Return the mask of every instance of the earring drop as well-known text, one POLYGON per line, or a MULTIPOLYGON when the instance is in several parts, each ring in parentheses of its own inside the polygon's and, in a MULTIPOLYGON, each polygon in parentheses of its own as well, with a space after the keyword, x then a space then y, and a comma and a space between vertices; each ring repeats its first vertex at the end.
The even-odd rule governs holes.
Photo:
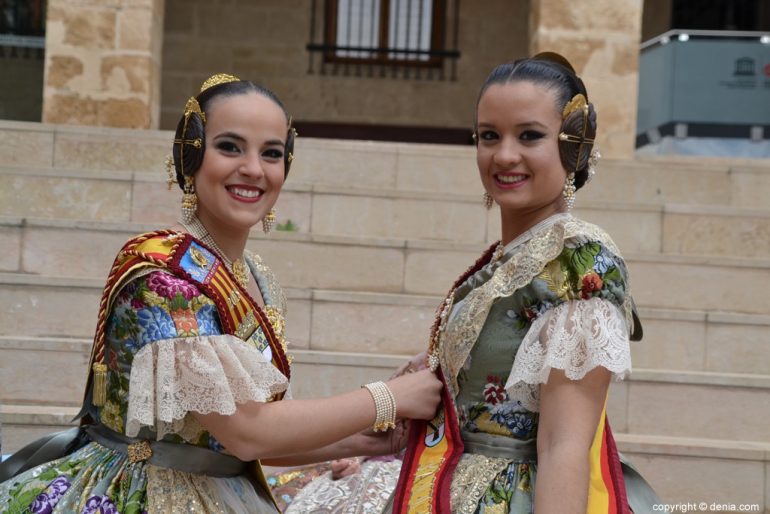
POLYGON ((275 224, 276 218, 276 214, 274 209, 271 209, 265 216, 262 220, 263 232, 266 234, 270 232, 275 224))
POLYGON ((184 192, 182 198, 182 209, 181 207, 182 214, 182 222, 189 223, 195 219, 197 208, 197 195, 195 194, 194 179, 189 176, 185 176, 184 192))
POLYGON ((487 210, 491 209, 494 203, 494 201, 491 195, 487 192, 483 193, 483 201, 485 206, 487 210))
POLYGON ((563 197, 567 206, 568 211, 572 209, 574 205, 576 188, 575 185, 575 172, 570 172, 566 179, 563 190, 563 197))
POLYGON ((165 163, 165 167, 168 175, 167 184, 169 192, 172 189, 173 185, 176 181, 176 176, 174 168, 174 162, 172 156, 167 156, 165 163))

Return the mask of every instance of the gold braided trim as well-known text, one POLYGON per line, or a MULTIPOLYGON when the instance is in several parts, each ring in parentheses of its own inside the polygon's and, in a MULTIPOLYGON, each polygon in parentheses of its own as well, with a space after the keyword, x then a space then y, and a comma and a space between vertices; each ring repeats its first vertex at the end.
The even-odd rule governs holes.
POLYGON ((463 454, 453 474, 450 489, 450 502, 452 514, 474 514, 478 508, 478 504, 495 477, 507 467, 511 461, 501 457, 488 457, 477 454, 463 454))
MULTIPOLYGON (((528 284, 544 270, 545 266, 562 252, 566 241, 579 236, 603 244, 610 251, 622 259, 620 251, 607 233, 597 226, 575 218, 568 218, 544 230, 522 245, 522 247, 495 271, 494 275, 485 283, 468 293, 459 308, 440 336, 439 353, 440 364, 445 373, 450 396, 454 398, 457 394, 458 388, 457 377, 480 334, 492 305, 496 299, 509 296, 528 284)), ((633 327, 630 285, 626 276, 627 288, 623 308, 628 327, 633 327)))
POLYGON ((99 306, 97 326, 89 360, 88 377, 85 392, 93 383, 93 404, 100 407, 106 399, 106 370, 104 362, 104 353, 105 329, 108 311, 116 295, 134 272, 143 267, 152 266, 165 267, 165 261, 160 260, 136 250, 143 242, 158 236, 165 236, 164 242, 172 246, 168 258, 172 258, 176 251, 179 234, 170 230, 163 230, 140 235, 127 243, 115 259, 109 273, 99 306), (149 263, 139 264, 129 272, 120 277, 116 276, 126 262, 126 258, 133 255, 142 255, 149 263))

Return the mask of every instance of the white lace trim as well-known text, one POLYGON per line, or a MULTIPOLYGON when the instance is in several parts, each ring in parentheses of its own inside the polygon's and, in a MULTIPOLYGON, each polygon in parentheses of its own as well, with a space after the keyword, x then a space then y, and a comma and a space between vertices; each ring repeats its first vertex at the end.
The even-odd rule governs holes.
POLYGON ((200 427, 187 412, 233 414, 237 405, 249 401, 267 402, 273 395, 287 390, 288 380, 256 348, 231 335, 179 338, 159 340, 145 346, 135 356, 131 368, 126 426, 126 435, 136 437, 142 426, 151 427, 160 439, 167 434, 176 433, 188 440, 199 432, 200 427))
POLYGON ((590 371, 599 366, 609 369, 616 380, 622 380, 631 370, 629 335, 624 316, 614 304, 599 298, 565 302, 541 315, 532 324, 517 352, 512 369, 505 386, 510 397, 519 400, 524 407, 532 411, 539 411, 539 385, 547 383, 551 368, 562 369, 570 380, 580 380, 590 371))

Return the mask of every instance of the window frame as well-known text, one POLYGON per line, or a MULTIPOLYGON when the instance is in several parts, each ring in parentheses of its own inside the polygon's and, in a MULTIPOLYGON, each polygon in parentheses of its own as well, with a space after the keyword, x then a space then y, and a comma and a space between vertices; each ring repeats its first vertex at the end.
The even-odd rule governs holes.
POLYGON ((446 0, 432 0, 430 48, 427 60, 422 60, 406 58, 402 59, 394 58, 387 55, 393 51, 388 45, 391 0, 380 0, 378 36, 378 44, 376 48, 381 50, 373 57, 350 57, 337 55, 338 48, 337 37, 337 29, 339 0, 324 0, 324 43, 327 48, 323 53, 324 62, 335 64, 376 65, 423 68, 439 68, 443 66, 444 56, 440 55, 444 50, 444 42, 446 27, 446 0))

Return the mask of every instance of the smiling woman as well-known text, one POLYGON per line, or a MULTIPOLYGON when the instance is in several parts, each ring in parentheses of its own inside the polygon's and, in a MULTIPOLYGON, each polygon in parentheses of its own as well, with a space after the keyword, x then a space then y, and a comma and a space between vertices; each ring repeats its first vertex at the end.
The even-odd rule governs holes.
POLYGON ((175 182, 184 190, 181 220, 176 226, 131 238, 120 251, 109 274, 102 299, 82 413, 84 424, 79 435, 61 434, 19 452, 0 467, 0 513, 97 513, 258 513, 279 512, 260 469, 260 461, 283 466, 361 455, 390 454, 403 443, 404 431, 395 421, 402 418, 431 419, 438 403, 442 383, 428 370, 412 373, 338 396, 315 400, 289 399, 290 359, 285 345, 285 298, 274 276, 258 256, 245 250, 250 229, 261 221, 266 232, 270 226, 270 214, 291 166, 295 133, 283 105, 268 89, 229 75, 215 75, 204 83, 200 93, 188 100, 174 136, 173 159, 168 162, 170 186, 175 182), (296 420, 312 420, 312 432, 296 420))
POLYGON ((464 513, 612 514, 650 512, 656 497, 641 479, 627 487, 605 411, 611 378, 623 379, 631 370, 629 339, 641 339, 641 328, 630 292, 627 269, 617 247, 603 230, 570 215, 576 192, 593 174, 598 154, 593 147, 597 118, 582 81, 566 59, 552 52, 495 67, 480 90, 476 115, 477 162, 487 206, 500 205, 502 236, 452 287, 434 327, 429 354, 448 390, 436 419, 429 423, 415 422, 391 509, 395 513, 441 512, 464 513))

